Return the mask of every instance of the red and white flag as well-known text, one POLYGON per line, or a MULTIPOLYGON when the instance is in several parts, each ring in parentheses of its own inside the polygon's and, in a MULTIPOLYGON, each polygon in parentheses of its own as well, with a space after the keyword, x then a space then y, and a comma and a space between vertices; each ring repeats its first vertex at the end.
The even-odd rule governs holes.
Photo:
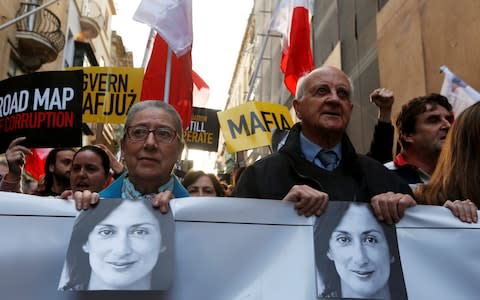
POLYGON ((147 24, 158 32, 169 45, 174 53, 178 56, 180 56, 187 52, 191 47, 193 39, 192 14, 192 4, 191 0, 142 0, 133 17, 134 20, 147 24))
POLYGON ((190 123, 192 108, 193 88, 192 69, 191 48, 193 39, 192 18, 192 4, 191 0, 142 0, 133 17, 136 20, 148 24, 157 32, 147 67, 145 73, 142 88, 141 100, 163 100, 174 106, 182 119, 182 124, 184 128, 188 127, 190 123), (167 77, 170 82, 168 93, 168 98, 165 94, 165 82, 167 77), (172 51, 170 69, 167 70, 168 65, 167 61, 169 56, 168 54, 170 50, 172 51))
POLYGON ((458 116, 462 111, 476 102, 480 101, 480 93, 479 93, 452 72, 445 66, 441 66, 440 69, 445 75, 440 94, 448 98, 455 116, 458 116))
POLYGON ((192 69, 193 85, 193 106, 196 107, 205 107, 208 101, 209 95, 209 87, 205 81, 194 71, 192 69))
MULTIPOLYGON (((171 59, 170 80, 170 85, 168 103, 174 107, 180 115, 182 119, 182 124, 184 129, 189 126, 191 118, 193 94, 192 63, 191 50, 188 51, 179 57, 172 53, 171 59)), ((165 84, 167 61, 168 44, 157 34, 154 43, 152 51, 144 76, 140 100, 164 100, 165 84)))
POLYGON ((284 83, 293 96, 296 92, 296 85, 299 78, 314 68, 311 44, 310 27, 311 12, 312 4, 311 0, 280 0, 281 2, 275 11, 273 12, 272 21, 270 25, 269 32, 279 32, 282 36, 282 54, 280 67, 284 75, 284 83))

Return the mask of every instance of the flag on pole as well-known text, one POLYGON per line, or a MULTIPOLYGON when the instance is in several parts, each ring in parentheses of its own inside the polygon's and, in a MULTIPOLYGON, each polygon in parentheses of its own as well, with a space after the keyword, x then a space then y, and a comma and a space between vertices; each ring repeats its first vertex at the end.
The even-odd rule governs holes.
MULTIPOLYGON (((182 124, 184 129, 189 126, 191 118, 193 91, 192 68, 191 50, 188 51, 179 57, 172 53, 171 57, 170 88, 168 103, 174 107, 180 115, 182 119, 182 124)), ((157 33, 154 43, 152 51, 144 76, 140 100, 160 100, 164 99, 167 61, 168 44, 157 33)))
POLYGON ((209 95, 209 87, 205 81, 194 71, 192 69, 193 85, 193 106, 196 107, 205 107, 208 101, 209 95))
POLYGON ((187 129, 191 118, 193 92, 191 47, 193 39, 192 18, 192 0, 142 0, 134 15, 133 19, 148 24, 157 31, 153 47, 144 77, 141 100, 163 100, 174 106, 181 117, 183 127, 187 129))
POLYGON ((296 92, 296 85, 299 78, 313 69, 313 58, 311 46, 310 25, 311 13, 311 0, 278 0, 282 1, 273 14, 269 32, 276 32, 282 34, 282 54, 280 66, 284 76, 284 83, 293 96, 296 92))
POLYGON ((466 108, 480 100, 480 93, 479 93, 452 72, 445 66, 441 66, 440 69, 445 75, 440 94, 448 98, 449 101, 452 106, 453 111, 456 117, 466 108))
POLYGON ((134 20, 144 23, 155 29, 168 44, 176 55, 180 56, 186 53, 191 47, 193 39, 192 14, 192 4, 191 0, 142 0, 133 17, 134 20))

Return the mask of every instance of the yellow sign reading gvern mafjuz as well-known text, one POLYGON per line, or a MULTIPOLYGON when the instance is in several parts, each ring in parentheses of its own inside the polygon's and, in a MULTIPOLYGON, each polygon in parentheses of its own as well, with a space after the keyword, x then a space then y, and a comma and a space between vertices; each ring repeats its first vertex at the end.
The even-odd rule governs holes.
POLYGON ((251 101, 217 114, 218 115, 221 130, 226 142, 227 149, 230 153, 271 145, 271 133, 273 128, 284 130, 290 129, 293 124, 288 108, 284 105, 262 102, 251 101))
POLYGON ((106 123, 110 123, 123 124, 128 111, 133 104, 140 101, 140 98, 144 73, 143 68, 111 67, 87 67, 85 68, 73 68, 83 70, 83 97, 82 112, 83 122, 106 123))

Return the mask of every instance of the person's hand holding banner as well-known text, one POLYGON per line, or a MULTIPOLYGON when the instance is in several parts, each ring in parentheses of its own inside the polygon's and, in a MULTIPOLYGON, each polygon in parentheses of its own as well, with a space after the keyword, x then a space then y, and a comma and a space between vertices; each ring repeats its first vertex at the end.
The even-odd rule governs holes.
POLYGON ((371 202, 375 214, 378 220, 386 222, 387 224, 391 224, 399 222, 407 208, 415 206, 416 204, 415 200, 409 195, 390 192, 386 192, 372 197, 371 202))
POLYGON ((448 200, 444 203, 443 207, 449 208, 453 215, 460 219, 462 222, 471 223, 478 223, 477 206, 470 200, 468 199, 463 201, 459 200, 452 201, 448 200))
POLYGON ((286 196, 282 199, 287 201, 296 202, 294 206, 296 210, 299 215, 303 215, 307 217, 314 215, 319 216, 323 213, 327 206, 329 198, 327 194, 318 190, 314 189, 307 185, 294 185, 290 190, 286 196))

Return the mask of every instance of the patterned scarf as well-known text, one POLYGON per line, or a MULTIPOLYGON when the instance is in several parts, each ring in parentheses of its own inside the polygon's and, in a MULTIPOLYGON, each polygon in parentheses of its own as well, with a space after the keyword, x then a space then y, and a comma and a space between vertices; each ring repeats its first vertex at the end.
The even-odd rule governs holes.
MULTIPOLYGON (((149 200, 155 195, 154 193, 145 195, 136 190, 134 186, 128 178, 128 173, 124 180, 122 187, 122 191, 121 195, 122 199, 130 199, 145 200, 149 200)), ((174 183, 174 179, 172 175, 169 181, 165 184, 159 187, 158 189, 158 193, 163 192, 168 190, 173 192, 174 183)))

